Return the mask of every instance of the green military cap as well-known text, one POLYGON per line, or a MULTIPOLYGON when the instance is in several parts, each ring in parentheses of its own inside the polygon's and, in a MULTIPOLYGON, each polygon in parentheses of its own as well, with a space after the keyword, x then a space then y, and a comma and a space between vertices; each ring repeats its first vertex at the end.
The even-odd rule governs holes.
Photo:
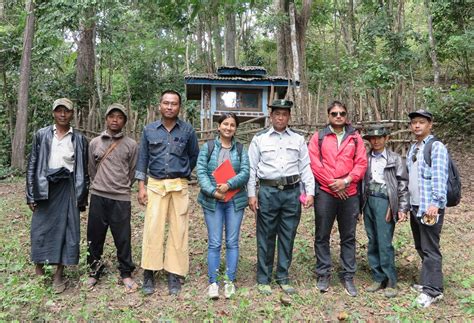
POLYGON ((273 100, 272 104, 268 105, 268 107, 273 108, 290 109, 292 108, 293 104, 293 102, 288 100, 283 99, 273 100))
POLYGON ((390 131, 385 126, 379 125, 375 125, 366 129, 366 134, 362 137, 365 139, 369 139, 370 137, 381 136, 386 136, 390 134, 390 131))
POLYGON ((114 103, 108 107, 106 111, 106 116, 108 116, 112 111, 116 110, 121 112, 125 117, 125 119, 128 119, 127 111, 125 107, 121 104, 117 103, 114 103))

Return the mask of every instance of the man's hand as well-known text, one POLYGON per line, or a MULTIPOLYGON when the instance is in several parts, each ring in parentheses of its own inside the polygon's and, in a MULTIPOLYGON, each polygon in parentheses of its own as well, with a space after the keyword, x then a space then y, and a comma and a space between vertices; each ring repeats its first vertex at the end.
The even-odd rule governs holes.
POLYGON ((398 222, 403 222, 407 221, 408 218, 407 213, 399 211, 398 214, 398 222))
POLYGON ((345 200, 349 198, 349 196, 345 189, 343 189, 341 190, 336 192, 336 193, 340 199, 345 200))
POLYGON ((249 203, 248 201, 249 207, 256 215, 258 208, 258 198, 254 196, 255 197, 249 197, 249 203))
POLYGON ((306 195, 306 200, 304 204, 303 203, 303 207, 307 209, 308 208, 312 207, 314 204, 314 196, 310 195, 306 195))
POLYGON ((390 207, 388 207, 385 218, 385 220, 388 224, 392 219, 392 213, 390 207))
POLYGON ((345 189, 346 185, 345 187, 344 179, 335 179, 333 180, 335 181, 327 186, 334 192, 338 192, 345 189))
POLYGON ((148 201, 147 191, 145 187, 143 182, 139 182, 138 199, 139 204, 146 206, 148 201))
POLYGON ((426 211, 425 214, 429 216, 430 217, 434 217, 438 214, 439 208, 433 205, 430 205, 426 211))
POLYGON ((37 204, 33 202, 34 203, 28 203, 28 205, 31 211, 34 212, 37 205, 37 204))
POLYGON ((217 184, 217 191, 221 193, 225 193, 229 190, 229 186, 226 182, 225 184, 217 184))

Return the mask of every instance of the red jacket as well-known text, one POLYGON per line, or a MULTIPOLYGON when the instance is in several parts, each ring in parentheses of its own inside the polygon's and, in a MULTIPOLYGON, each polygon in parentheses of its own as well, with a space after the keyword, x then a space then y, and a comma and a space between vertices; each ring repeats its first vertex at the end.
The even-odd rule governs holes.
POLYGON ((366 150, 361 135, 350 125, 345 125, 345 134, 339 149, 336 135, 332 132, 328 126, 321 130, 322 139, 321 154, 319 146, 319 134, 317 131, 311 139, 309 145, 309 154, 311 162, 311 168, 316 180, 319 184, 321 189, 337 197, 336 193, 332 192, 328 185, 336 179, 345 179, 349 174, 352 178, 352 182, 347 188, 348 195, 352 196, 357 194, 357 183, 364 177, 367 166, 366 150))

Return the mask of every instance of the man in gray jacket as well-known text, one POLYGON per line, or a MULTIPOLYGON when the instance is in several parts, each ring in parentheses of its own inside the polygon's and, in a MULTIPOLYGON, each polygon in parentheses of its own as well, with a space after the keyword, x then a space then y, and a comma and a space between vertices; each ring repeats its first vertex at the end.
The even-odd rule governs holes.
POLYGON ((366 289, 370 292, 374 292, 380 289, 384 289, 384 295, 389 298, 394 297, 398 294, 396 287, 397 279, 392 241, 396 222, 406 221, 409 208, 408 197, 408 178, 405 164, 400 156, 385 147, 389 137, 389 133, 387 129, 379 124, 369 129, 364 137, 371 143, 371 149, 368 154, 368 167, 364 179, 364 185, 363 189, 364 195, 364 223, 368 238, 368 259, 373 275, 374 283, 366 289))
POLYGON ((91 179, 91 198, 87 229, 88 251, 87 262, 90 268, 88 287, 92 289, 98 281, 105 267, 101 259, 107 231, 110 227, 117 251, 118 267, 126 292, 134 292, 138 287, 131 277, 131 275, 135 268, 132 258, 131 249, 131 187, 133 182, 137 158, 137 143, 132 139, 124 134, 122 130, 127 120, 127 112, 123 105, 115 103, 108 107, 106 114, 106 123, 107 129, 91 141, 89 155, 89 172, 91 179))

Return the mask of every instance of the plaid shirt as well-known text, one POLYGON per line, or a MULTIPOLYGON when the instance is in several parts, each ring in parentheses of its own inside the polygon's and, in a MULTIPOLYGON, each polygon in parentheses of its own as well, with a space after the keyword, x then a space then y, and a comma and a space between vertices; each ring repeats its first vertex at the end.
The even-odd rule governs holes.
MULTIPOLYGON (((446 203, 448 172, 448 153, 446 147, 440 142, 438 141, 433 143, 431 154, 432 166, 430 167, 427 165, 424 159, 418 160, 418 181, 420 192, 420 203, 417 215, 417 217, 421 217, 423 213, 427 210, 430 205, 434 205, 441 209, 445 208, 446 203)), ((412 157, 415 153, 416 147, 416 143, 411 146, 411 147, 407 155, 407 164, 408 172, 410 172, 413 165, 412 157)), ((422 157, 425 144, 434 136, 430 135, 424 139, 419 148, 422 157)))

